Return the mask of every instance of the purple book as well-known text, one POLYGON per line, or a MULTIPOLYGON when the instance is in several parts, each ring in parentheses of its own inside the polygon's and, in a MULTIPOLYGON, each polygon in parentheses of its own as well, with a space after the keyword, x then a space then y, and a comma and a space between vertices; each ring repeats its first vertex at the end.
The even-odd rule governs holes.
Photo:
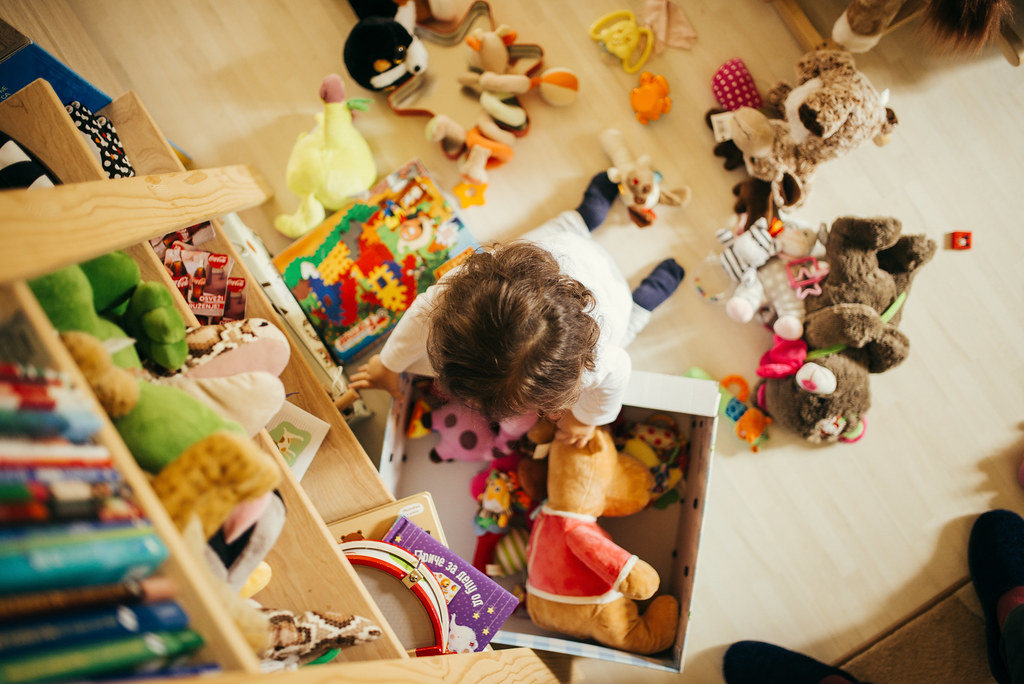
POLYGON ((416 556, 433 571, 445 593, 449 615, 449 650, 461 653, 482 651, 520 603, 516 597, 443 544, 405 517, 399 517, 382 540, 403 547, 416 556))

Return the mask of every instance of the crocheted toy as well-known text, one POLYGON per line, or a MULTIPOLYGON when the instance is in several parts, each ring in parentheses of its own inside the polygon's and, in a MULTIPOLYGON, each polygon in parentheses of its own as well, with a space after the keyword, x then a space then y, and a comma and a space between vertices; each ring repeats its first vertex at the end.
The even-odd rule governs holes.
POLYGON ((322 81, 319 92, 324 110, 316 115, 316 125, 312 131, 301 133, 291 152, 286 169, 286 182, 289 190, 299 197, 300 203, 296 212, 289 215, 280 215, 274 220, 275 229, 291 237, 298 237, 310 231, 324 220, 327 212, 339 210, 347 199, 370 188, 376 179, 377 169, 370 148, 362 134, 353 126, 352 109, 366 109, 366 100, 345 100, 345 88, 338 74, 329 74, 322 81))
POLYGON ((672 595, 660 595, 651 601, 641 615, 637 602, 649 599, 657 592, 661 579, 653 567, 613 542, 597 522, 599 516, 621 516, 637 512, 649 504, 653 478, 647 467, 633 457, 618 453, 607 429, 599 428, 590 442, 580 449, 557 440, 551 444, 548 460, 547 501, 534 520, 528 554, 527 611, 538 627, 580 638, 592 638, 607 646, 642 654, 656 653, 669 647, 675 640, 679 614, 679 603, 672 595))
MULTIPOLYGON (((961 0, 928 0, 919 9, 923 16, 921 24, 930 42, 940 49, 968 53, 978 52, 999 31, 1003 21, 1011 18, 1014 4, 1008 0, 987 0, 966 2, 961 0)), ((911 4, 904 0, 852 0, 833 26, 832 39, 839 45, 852 52, 864 52, 875 46, 884 34, 893 28, 893 21, 904 5, 911 4)))
POLYGON ((757 387, 756 404, 771 416, 776 424, 791 430, 813 443, 858 439, 863 430, 863 418, 870 405, 869 374, 887 371, 902 362, 909 353, 909 340, 897 327, 902 315, 902 307, 912 281, 918 270, 932 258, 938 245, 924 235, 901 235, 901 222, 891 217, 868 218, 844 217, 836 220, 830 230, 819 235, 831 270, 821 282, 821 293, 806 300, 807 312, 803 340, 788 341, 776 338, 775 346, 764 355, 757 374, 766 379, 757 387))
MULTIPOLYGON (((572 72, 561 68, 551 68, 536 76, 521 72, 522 67, 510 50, 517 38, 517 33, 504 24, 492 30, 476 28, 465 38, 468 70, 457 78, 467 91, 477 95, 482 110, 473 127, 468 129, 444 114, 435 114, 426 126, 427 138, 440 144, 446 155, 453 159, 460 159, 459 170, 465 182, 477 186, 485 186, 488 178, 487 171, 513 159, 515 139, 528 133, 529 117, 518 97, 535 89, 547 104, 563 107, 574 102, 578 88, 578 79, 572 72)), ((532 71, 539 64, 539 60, 521 60, 532 71)))
MULTIPOLYGON (((773 198, 779 207, 796 207, 804 202, 811 188, 812 178, 821 164, 845 155, 870 140, 880 145, 885 143, 897 124, 895 113, 885 105, 887 97, 877 92, 863 73, 857 70, 852 56, 847 52, 823 49, 807 53, 796 63, 797 85, 779 82, 766 94, 766 106, 782 112, 784 119, 770 118, 758 110, 743 106, 733 112, 731 125, 732 141, 741 152, 749 175, 772 184, 773 198)), ((716 154, 730 158, 732 154, 727 146, 716 148, 716 154)))
POLYGON ((631 219, 639 228, 651 225, 656 218, 654 208, 660 204, 670 206, 683 206, 691 200, 691 189, 686 185, 672 190, 662 187, 662 175, 654 169, 649 155, 643 155, 637 158, 631 154, 620 131, 616 129, 606 129, 599 135, 600 145, 612 164, 607 172, 610 180, 619 185, 620 195, 627 207, 631 219))
POLYGON ((456 401, 451 401, 424 414, 421 419, 424 427, 439 433, 440 439, 430 453, 430 459, 436 462, 457 460, 468 461, 480 461, 491 460, 510 453, 512 445, 522 437, 537 421, 536 415, 519 416, 496 422, 490 421, 479 412, 470 409, 456 401))

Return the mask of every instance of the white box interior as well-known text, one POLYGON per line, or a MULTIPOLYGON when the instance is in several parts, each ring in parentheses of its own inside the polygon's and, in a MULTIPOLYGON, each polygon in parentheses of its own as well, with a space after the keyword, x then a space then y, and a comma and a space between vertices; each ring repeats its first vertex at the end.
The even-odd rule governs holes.
MULTIPOLYGON (((541 630, 533 624, 523 607, 518 608, 491 643, 534 648, 672 671, 681 671, 699 540, 716 429, 719 394, 716 382, 636 371, 632 376, 622 416, 627 420, 641 422, 653 413, 671 415, 686 440, 689 457, 680 499, 661 511, 652 507, 623 518, 600 518, 600 523, 617 543, 657 568, 662 580, 659 593, 671 592, 681 603, 680 625, 674 648, 648 658, 541 630)), ((380 467, 383 479, 397 499, 426 490, 432 494, 449 546, 465 559, 472 560, 477 540, 471 523, 478 505, 470 493, 470 482, 488 463, 455 461, 436 463, 429 459, 430 450, 438 440, 438 434, 407 440, 404 429, 408 419, 408 400, 393 403, 384 439, 380 467)), ((521 576, 499 580, 507 588, 524 580, 521 576)), ((406 400, 412 383, 406 378, 406 400)))

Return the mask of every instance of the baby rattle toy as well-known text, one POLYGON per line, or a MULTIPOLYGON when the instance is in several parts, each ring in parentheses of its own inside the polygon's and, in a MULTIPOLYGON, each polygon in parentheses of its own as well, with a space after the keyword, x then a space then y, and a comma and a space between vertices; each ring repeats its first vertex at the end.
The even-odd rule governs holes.
POLYGON ((620 10, 608 14, 600 18, 590 27, 589 36, 601 45, 602 49, 620 59, 624 70, 631 74, 639 70, 647 60, 654 46, 654 36, 651 28, 638 26, 635 16, 630 10, 620 10), (631 59, 643 40, 643 45, 638 56, 630 63, 631 59))

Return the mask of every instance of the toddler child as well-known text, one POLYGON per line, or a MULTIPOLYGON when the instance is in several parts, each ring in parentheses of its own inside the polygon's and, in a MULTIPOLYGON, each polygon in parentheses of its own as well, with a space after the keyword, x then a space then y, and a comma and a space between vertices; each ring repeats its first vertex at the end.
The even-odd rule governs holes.
POLYGON ((671 257, 661 262, 632 293, 609 253, 591 238, 591 231, 602 223, 619 190, 603 172, 593 178, 578 208, 564 212, 517 240, 480 250, 417 297, 392 332, 381 351, 351 376, 351 387, 384 389, 398 396, 398 375, 404 371, 436 377, 439 390, 495 420, 534 412, 557 421, 559 438, 580 447, 589 440, 596 426, 609 423, 617 417, 632 365, 625 348, 648 321, 652 311, 676 289, 685 272, 671 257))

